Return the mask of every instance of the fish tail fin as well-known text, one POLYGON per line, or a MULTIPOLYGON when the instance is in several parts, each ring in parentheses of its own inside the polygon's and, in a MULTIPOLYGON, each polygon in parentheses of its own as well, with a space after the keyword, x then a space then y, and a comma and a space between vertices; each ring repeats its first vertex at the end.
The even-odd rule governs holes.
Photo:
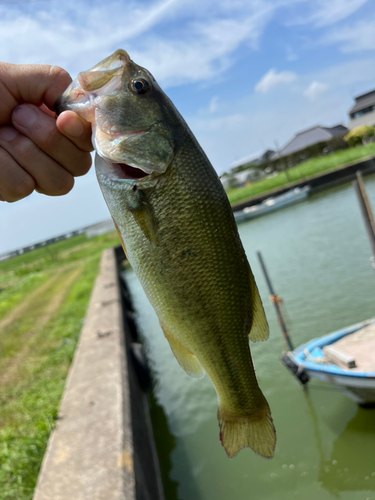
POLYGON ((267 402, 258 414, 252 414, 248 416, 237 416, 232 413, 228 414, 219 407, 218 413, 218 417, 220 432, 220 440, 229 458, 234 458, 242 448, 249 447, 256 453, 265 458, 270 459, 274 456, 274 452, 276 441, 276 433, 270 411, 267 402))

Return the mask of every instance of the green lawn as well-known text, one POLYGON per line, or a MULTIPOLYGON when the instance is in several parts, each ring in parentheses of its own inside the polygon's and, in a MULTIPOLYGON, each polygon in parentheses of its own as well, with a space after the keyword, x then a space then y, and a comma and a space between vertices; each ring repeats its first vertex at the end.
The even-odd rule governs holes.
POLYGON ((0 463, 0 500, 31 500, 50 432, 53 428, 69 367, 72 360, 103 249, 118 243, 117 235, 113 233, 88 240, 85 236, 79 236, 0 263, 0 463))
POLYGON ((332 154, 311 159, 292 168, 288 169, 288 178, 284 171, 271 178, 261 180, 245 187, 229 189, 227 193, 230 203, 235 203, 240 201, 285 185, 307 178, 325 171, 331 170, 357 160, 370 156, 375 155, 375 143, 367 145, 340 150, 332 154))

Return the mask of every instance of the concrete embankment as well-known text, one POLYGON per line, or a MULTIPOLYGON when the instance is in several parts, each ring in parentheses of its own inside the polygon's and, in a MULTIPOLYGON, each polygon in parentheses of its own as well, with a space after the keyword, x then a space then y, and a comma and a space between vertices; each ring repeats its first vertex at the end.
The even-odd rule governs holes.
POLYGON ((34 500, 164 500, 159 467, 153 436, 148 405, 148 399, 142 387, 147 383, 147 372, 142 364, 133 359, 140 356, 140 344, 133 342, 137 340, 134 323, 126 318, 132 317, 125 305, 128 300, 126 288, 119 278, 119 261, 125 259, 121 247, 106 250, 103 254, 98 275, 92 293, 80 339, 69 374, 61 403, 57 424, 51 435, 34 494, 34 500))
POLYGON ((357 170, 361 170, 364 175, 375 172, 375 157, 372 156, 355 162, 349 163, 338 168, 330 171, 317 174, 266 192, 245 200, 232 204, 233 211, 241 210, 246 207, 255 205, 270 197, 277 196, 296 187, 303 187, 307 185, 311 186, 311 194, 355 179, 357 170))

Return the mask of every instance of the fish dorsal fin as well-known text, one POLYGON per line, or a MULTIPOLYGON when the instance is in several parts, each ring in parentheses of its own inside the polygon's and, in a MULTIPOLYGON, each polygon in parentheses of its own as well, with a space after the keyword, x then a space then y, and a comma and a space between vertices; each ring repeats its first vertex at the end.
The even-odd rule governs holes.
POLYGON ((252 304, 252 324, 251 329, 249 335, 249 339, 254 342, 267 340, 269 336, 269 328, 265 314, 263 306, 259 293, 255 280, 249 265, 249 275, 251 284, 252 304))
POLYGON ((179 343, 168 331, 164 324, 161 321, 160 324, 165 336, 168 341, 172 351, 178 362, 188 375, 194 378, 202 378, 205 373, 200 363, 195 355, 194 355, 179 343))

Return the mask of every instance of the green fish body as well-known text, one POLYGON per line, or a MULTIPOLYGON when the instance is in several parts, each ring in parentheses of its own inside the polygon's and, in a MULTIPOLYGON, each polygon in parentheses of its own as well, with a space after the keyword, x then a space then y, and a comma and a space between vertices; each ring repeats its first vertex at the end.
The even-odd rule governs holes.
POLYGON ((258 290, 244 251, 227 197, 215 171, 183 119, 148 71, 135 64, 124 51, 119 50, 87 72, 81 73, 60 99, 57 110, 72 109, 93 123, 93 142, 97 153, 95 161, 98 180, 128 258, 158 316, 162 329, 179 364, 192 377, 202 377, 206 371, 218 395, 218 417, 221 441, 229 457, 233 457, 244 447, 249 447, 262 456, 272 458, 275 445, 275 432, 269 407, 257 383, 250 352, 249 341, 267 340, 268 327, 258 290))

